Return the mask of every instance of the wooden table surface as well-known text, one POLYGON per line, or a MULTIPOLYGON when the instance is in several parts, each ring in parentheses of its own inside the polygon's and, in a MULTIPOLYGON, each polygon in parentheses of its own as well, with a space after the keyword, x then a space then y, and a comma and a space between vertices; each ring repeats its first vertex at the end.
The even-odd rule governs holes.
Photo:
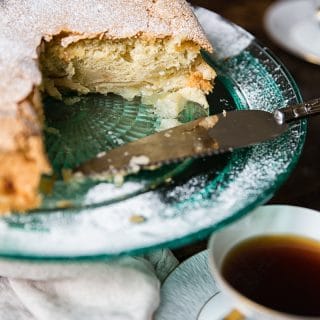
MULTIPOLYGON (((275 0, 232 0, 228 1, 222 0, 191 0, 192 4, 204 7, 216 12, 226 18, 244 28, 255 36, 264 45, 270 48, 283 63, 292 75, 299 87, 304 100, 320 97, 320 66, 310 64, 294 56, 278 47, 267 35, 263 26, 263 20, 264 14, 268 6, 272 4, 275 0)), ((301 206, 313 209, 320 210, 320 116, 316 116, 309 120, 307 137, 303 152, 298 164, 290 177, 269 202, 273 204, 284 204, 301 206)), ((207 238, 201 241, 174 251, 179 260, 183 260, 196 253, 206 248, 207 242, 207 238)))

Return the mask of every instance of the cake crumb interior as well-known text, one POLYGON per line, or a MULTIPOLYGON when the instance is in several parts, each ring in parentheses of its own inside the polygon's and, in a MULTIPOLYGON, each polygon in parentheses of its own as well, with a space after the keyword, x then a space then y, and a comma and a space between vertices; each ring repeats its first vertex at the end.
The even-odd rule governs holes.
POLYGON ((89 39, 80 39, 70 34, 60 34, 55 36, 48 42, 43 41, 41 48, 40 61, 43 77, 43 90, 57 99, 62 99, 64 90, 72 90, 82 94, 93 92, 105 94, 112 93, 117 94, 128 100, 138 96, 142 98, 142 103, 154 106, 156 112, 160 117, 168 119, 176 118, 185 105, 187 101, 193 101, 207 108, 206 96, 212 89, 212 80, 215 76, 214 70, 205 63, 201 56, 199 45, 191 41, 176 37, 151 38, 144 35, 129 38, 117 39, 111 39, 100 37, 89 39))

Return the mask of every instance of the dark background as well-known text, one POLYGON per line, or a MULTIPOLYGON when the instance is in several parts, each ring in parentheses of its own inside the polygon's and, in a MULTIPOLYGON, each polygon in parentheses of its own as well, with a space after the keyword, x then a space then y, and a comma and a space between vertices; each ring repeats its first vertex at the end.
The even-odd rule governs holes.
MULTIPOLYGON (((264 45, 270 48, 283 63, 292 75, 299 87, 304 100, 315 98, 320 96, 320 66, 314 65, 297 58, 279 47, 269 38, 264 29, 263 24, 263 20, 264 14, 268 6, 272 4, 274 0, 202 0, 197 1, 193 0, 191 4, 201 6, 216 12, 226 18, 242 27, 251 33, 264 45)), ((286 182, 269 202, 271 204, 285 204, 301 206, 313 209, 320 210, 320 116, 315 116, 309 120, 307 137, 303 152, 298 164, 290 177, 286 182)), ((207 239, 206 239, 174 251, 175 254, 179 260, 183 260, 207 247, 207 239)))

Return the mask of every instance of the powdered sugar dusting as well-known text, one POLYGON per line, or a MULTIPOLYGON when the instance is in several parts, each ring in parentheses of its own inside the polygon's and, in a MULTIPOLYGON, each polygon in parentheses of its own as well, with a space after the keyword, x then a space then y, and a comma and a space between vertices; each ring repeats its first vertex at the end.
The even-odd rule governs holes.
POLYGON ((207 9, 199 7, 195 9, 195 13, 200 23, 204 26, 206 26, 205 29, 208 38, 214 45, 215 50, 214 53, 215 57, 219 59, 223 59, 235 56, 245 49, 254 40, 253 36, 238 26, 233 24, 228 23, 220 16, 207 10, 207 9))

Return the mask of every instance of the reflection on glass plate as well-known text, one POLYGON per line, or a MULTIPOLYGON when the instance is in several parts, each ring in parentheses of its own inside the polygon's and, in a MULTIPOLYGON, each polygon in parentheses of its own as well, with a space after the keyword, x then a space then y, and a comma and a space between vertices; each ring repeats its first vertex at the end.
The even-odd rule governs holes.
MULTIPOLYGON (((306 121, 291 124, 289 131, 277 139, 245 150, 238 150, 230 154, 189 161, 152 172, 144 172, 136 177, 130 177, 120 188, 106 182, 94 182, 87 180, 81 185, 70 185, 67 190, 63 181, 57 181, 51 195, 48 189, 44 207, 39 211, 24 215, 14 215, 0 219, 0 255, 16 257, 41 258, 112 258, 125 254, 135 254, 159 247, 176 247, 201 238, 231 222, 269 199, 288 176, 297 161, 303 145, 306 129, 306 121), (77 208, 55 209, 60 198, 62 207, 73 206, 77 208)), ((201 8, 195 8, 196 13, 209 38, 215 45, 215 55, 203 54, 219 73, 214 92, 209 97, 212 113, 235 108, 273 110, 301 100, 298 89, 284 67, 266 49, 259 46, 251 35, 212 12, 201 8)), ((86 135, 95 135, 97 128, 105 130, 105 135, 93 137, 100 145, 92 145, 92 149, 86 149, 90 154, 84 155, 83 150, 76 156, 65 141, 64 152, 53 152, 57 139, 51 137, 63 130, 58 124, 65 119, 51 117, 47 134, 49 153, 58 155, 54 162, 57 168, 76 164, 80 157, 88 157, 104 148, 139 137, 155 130, 158 121, 141 105, 128 102, 123 110, 121 101, 114 97, 115 105, 114 112, 121 114, 117 124, 118 116, 109 115, 113 128, 104 127, 105 122, 99 125, 105 111, 102 106, 108 102, 101 97, 94 96, 96 119, 88 119, 85 107, 73 115, 75 121, 68 124, 75 127, 69 132, 77 132, 71 139, 76 139, 80 151, 83 141, 79 138, 86 135), (76 126, 80 123, 86 123, 84 130, 91 126, 91 130, 83 132, 76 126)), ((192 113, 180 115, 186 121, 201 114, 192 113)), ((74 112, 71 105, 69 117, 74 112)))

